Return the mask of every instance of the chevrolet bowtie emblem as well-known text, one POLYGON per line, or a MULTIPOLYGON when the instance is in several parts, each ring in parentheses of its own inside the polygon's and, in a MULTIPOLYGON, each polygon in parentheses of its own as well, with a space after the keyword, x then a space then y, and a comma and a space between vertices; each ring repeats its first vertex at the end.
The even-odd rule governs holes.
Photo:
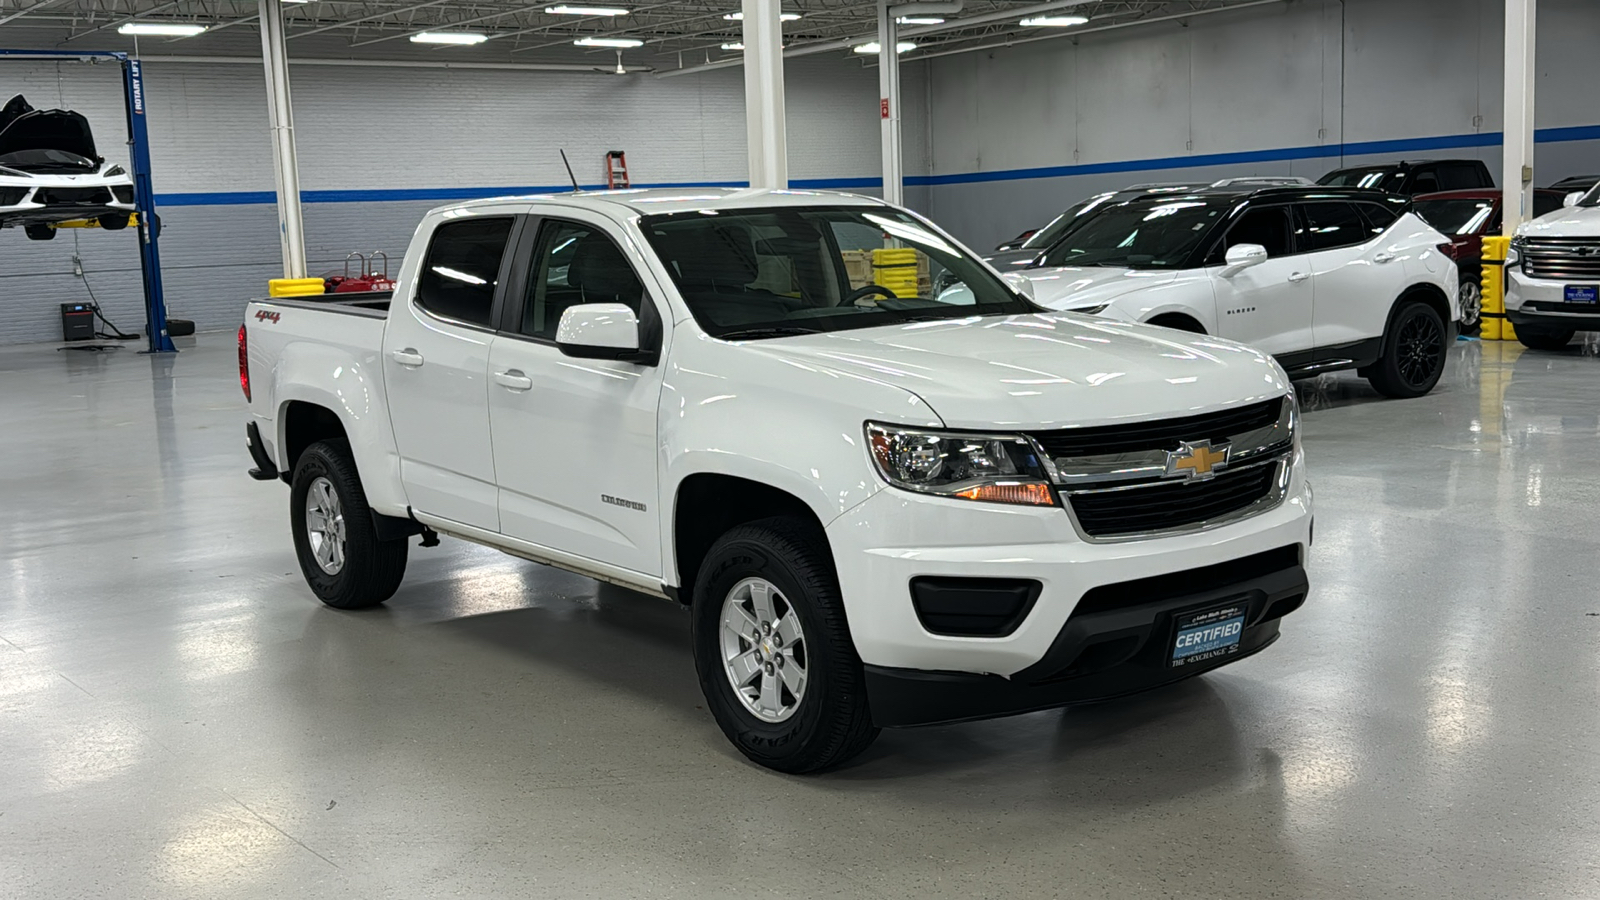
POLYGON ((1190 479, 1206 479, 1214 476, 1215 472, 1227 467, 1232 446, 1225 444, 1218 448, 1213 448, 1209 440, 1182 443, 1178 450, 1167 452, 1166 475, 1170 477, 1182 477, 1190 479))

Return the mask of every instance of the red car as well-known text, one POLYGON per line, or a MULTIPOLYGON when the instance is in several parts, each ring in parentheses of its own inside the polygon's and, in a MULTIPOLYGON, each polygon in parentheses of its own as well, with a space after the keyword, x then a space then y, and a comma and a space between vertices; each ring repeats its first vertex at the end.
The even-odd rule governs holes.
MULTIPOLYGON (((1416 195, 1413 199, 1414 213, 1452 240, 1443 250, 1457 262, 1461 279, 1460 293, 1461 323, 1464 327, 1476 327, 1481 311, 1481 268, 1482 236, 1499 234, 1502 228, 1501 207, 1502 193, 1497 189, 1479 188, 1416 195)), ((1564 191, 1537 188, 1534 192, 1534 218, 1562 208, 1564 191)))

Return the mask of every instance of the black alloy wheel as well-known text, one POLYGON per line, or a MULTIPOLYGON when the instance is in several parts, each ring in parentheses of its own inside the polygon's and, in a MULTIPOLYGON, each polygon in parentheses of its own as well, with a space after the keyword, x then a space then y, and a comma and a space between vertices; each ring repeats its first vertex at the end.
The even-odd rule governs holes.
POLYGON ((1415 315, 1408 318, 1402 325, 1396 341, 1397 366, 1407 385, 1416 388, 1431 384, 1430 380, 1436 380, 1436 375, 1444 360, 1444 332, 1435 316, 1415 315))

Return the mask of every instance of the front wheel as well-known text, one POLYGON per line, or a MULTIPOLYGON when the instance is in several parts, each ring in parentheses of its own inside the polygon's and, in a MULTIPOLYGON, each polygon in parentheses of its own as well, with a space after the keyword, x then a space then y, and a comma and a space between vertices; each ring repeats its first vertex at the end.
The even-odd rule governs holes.
POLYGON ((53 240, 56 235, 56 229, 47 224, 24 225, 24 232, 28 239, 38 241, 44 241, 53 240))
POLYGON ((1528 325, 1530 326, 1515 326, 1516 337, 1524 346, 1530 349, 1549 351, 1558 351, 1564 349, 1576 333, 1574 329, 1551 329, 1528 325))
POLYGON ((1438 382, 1442 374, 1448 349, 1444 321, 1430 305, 1421 301, 1403 301, 1392 317, 1385 337, 1383 356, 1371 366, 1367 378, 1379 393, 1392 398, 1412 398, 1427 394, 1438 382))
POLYGON ((126 214, 103 214, 96 219, 102 229, 110 231, 121 230, 127 228, 130 223, 130 216, 126 214))
POLYGON ((348 446, 341 442, 317 442, 302 452, 292 480, 290 512, 294 544, 304 577, 315 595, 329 606, 341 609, 361 609, 381 604, 397 591, 405 570, 408 549, 406 539, 380 540, 348 446))
POLYGON ((850 636, 828 548, 816 529, 794 519, 774 518, 733 528, 715 543, 702 564, 694 592, 692 616, 694 653, 699 678, 708 706, 727 738, 752 761, 778 771, 799 774, 831 768, 861 753, 879 733, 871 723, 861 664, 850 636))

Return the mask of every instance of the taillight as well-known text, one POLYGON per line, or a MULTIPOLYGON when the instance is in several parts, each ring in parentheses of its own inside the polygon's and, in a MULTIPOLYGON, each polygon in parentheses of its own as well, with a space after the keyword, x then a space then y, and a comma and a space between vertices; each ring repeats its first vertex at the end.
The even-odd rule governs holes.
POLYGON ((246 326, 241 324, 238 334, 238 353, 239 375, 241 387, 248 403, 251 399, 251 395, 248 356, 248 347, 246 326))

